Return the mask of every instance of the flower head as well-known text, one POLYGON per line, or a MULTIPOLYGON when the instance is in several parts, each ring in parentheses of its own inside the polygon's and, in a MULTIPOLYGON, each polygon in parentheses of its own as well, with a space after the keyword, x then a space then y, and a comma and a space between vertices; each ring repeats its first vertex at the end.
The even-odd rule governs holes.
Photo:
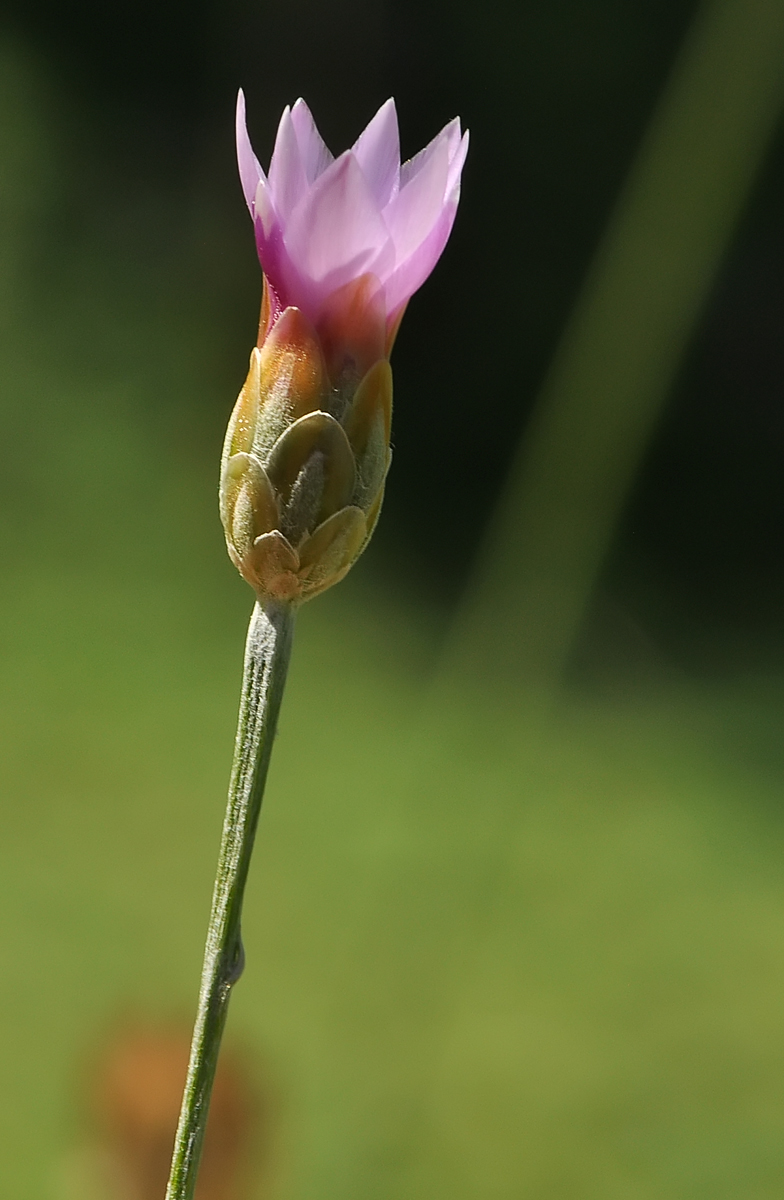
POLYGON ((248 141, 242 92, 237 106, 237 145, 241 181, 255 227, 257 247, 265 279, 258 343, 251 355, 250 370, 228 426, 221 467, 220 504, 230 558, 263 601, 297 602, 318 594, 342 578, 367 544, 379 514, 390 460, 392 380, 388 357, 405 304, 432 271, 446 243, 454 221, 467 142, 456 118, 419 154, 401 166, 395 105, 390 99, 381 108, 352 148, 335 160, 321 138, 304 100, 283 112, 268 176, 262 170, 248 141))
POLYGON ((360 279, 383 313, 390 341, 406 303, 432 271, 445 246, 455 218, 468 139, 456 117, 415 157, 401 165, 397 115, 393 99, 385 102, 351 149, 334 159, 321 137, 306 103, 301 98, 282 115, 267 176, 254 155, 247 133, 243 92, 239 93, 237 107, 237 153, 243 192, 254 222, 258 253, 270 292, 272 311, 296 304, 318 328, 336 302, 335 297, 360 279))

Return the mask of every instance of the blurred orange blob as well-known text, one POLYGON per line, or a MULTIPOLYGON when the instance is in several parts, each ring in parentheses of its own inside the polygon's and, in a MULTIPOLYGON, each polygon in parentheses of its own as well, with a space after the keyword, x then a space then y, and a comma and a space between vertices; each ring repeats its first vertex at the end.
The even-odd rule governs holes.
MULTIPOLYGON (((100 1060, 91 1091, 95 1115, 99 1123, 110 1192, 118 1200, 161 1200, 165 1193, 189 1054, 189 1036, 184 1030, 136 1028, 115 1037, 100 1060)), ((222 1055, 217 1069, 195 1200, 239 1200, 247 1194, 248 1162, 252 1143, 258 1143, 260 1109, 247 1075, 230 1051, 222 1055)))

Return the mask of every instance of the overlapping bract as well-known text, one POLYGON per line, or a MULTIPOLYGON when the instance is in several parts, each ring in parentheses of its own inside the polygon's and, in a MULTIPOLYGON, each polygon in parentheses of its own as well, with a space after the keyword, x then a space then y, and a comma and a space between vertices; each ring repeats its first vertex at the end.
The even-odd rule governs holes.
POLYGON ((346 403, 336 404, 325 361, 312 325, 297 307, 285 309, 261 348, 253 349, 248 376, 229 423, 222 460, 220 506, 230 556, 243 576, 263 599, 294 601, 311 598, 343 577, 364 548, 379 514, 390 457, 392 378, 388 360, 379 357, 346 403))
POLYGON ((392 384, 388 356, 406 302, 430 274, 446 243, 455 218, 467 141, 456 118, 417 156, 401 166, 396 112, 392 99, 384 104, 352 148, 335 160, 322 140, 304 100, 283 112, 268 176, 261 169, 247 136, 242 92, 237 105, 237 150, 242 187, 252 216, 265 281, 258 344, 226 435, 221 472, 221 513, 231 558, 262 600, 295 601, 310 598, 341 578, 365 547, 380 510, 390 455, 392 384))

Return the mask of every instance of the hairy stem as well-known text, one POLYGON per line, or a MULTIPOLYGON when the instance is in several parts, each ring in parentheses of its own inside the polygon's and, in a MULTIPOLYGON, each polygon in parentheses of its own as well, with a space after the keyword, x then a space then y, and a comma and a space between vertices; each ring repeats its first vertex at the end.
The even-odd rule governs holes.
POLYGON ((292 644, 294 608, 287 604, 264 606, 257 602, 251 617, 246 644, 243 682, 234 757, 206 945, 196 1021, 166 1200, 192 1200, 208 1114, 211 1093, 232 986, 239 980, 245 962, 240 928, 243 897, 292 644))

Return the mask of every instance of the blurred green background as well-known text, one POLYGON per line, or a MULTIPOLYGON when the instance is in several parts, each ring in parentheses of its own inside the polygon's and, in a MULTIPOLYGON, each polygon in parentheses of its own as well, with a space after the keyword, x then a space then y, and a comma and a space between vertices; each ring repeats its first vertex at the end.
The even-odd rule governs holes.
MULTIPOLYGON (((595 565, 573 584, 576 617, 559 646, 557 676, 532 686, 511 647, 547 638, 519 596, 513 486, 498 503, 537 398, 581 311, 581 284, 599 271, 623 190, 696 9, 682 0, 499 3, 351 0, 288 3, 0 2, 0 1044, 0 1180, 9 1197, 63 1200, 69 1159, 84 1134, 81 1067, 123 1011, 168 1020, 193 1011, 230 759, 249 593, 226 559, 215 501, 219 444, 255 338, 260 277, 236 174, 231 130, 236 87, 246 88, 253 138, 266 161, 281 106, 303 93, 335 150, 350 143, 388 93, 396 94, 407 155, 458 112, 474 136, 456 229, 439 269, 410 307, 395 353, 395 460, 383 518, 371 548, 343 585, 302 612, 244 921, 249 965, 233 1002, 231 1026, 276 1098, 273 1198, 284 1200, 774 1200, 784 1188, 784 837, 782 822, 784 423, 784 154, 772 84, 754 155, 732 175, 737 194, 636 443, 608 465, 624 484, 606 514, 595 565), (497 609, 511 669, 478 631, 494 626, 497 609)), ((702 111, 706 126, 733 133, 732 105, 702 111)), ((546 542, 549 506, 528 491, 529 516, 546 542)), ((761 72, 752 43, 737 72, 741 83, 761 72)), ((750 10, 781 16, 779 0, 756 0, 750 10)), ((625 344, 609 308, 608 345, 625 344)))

